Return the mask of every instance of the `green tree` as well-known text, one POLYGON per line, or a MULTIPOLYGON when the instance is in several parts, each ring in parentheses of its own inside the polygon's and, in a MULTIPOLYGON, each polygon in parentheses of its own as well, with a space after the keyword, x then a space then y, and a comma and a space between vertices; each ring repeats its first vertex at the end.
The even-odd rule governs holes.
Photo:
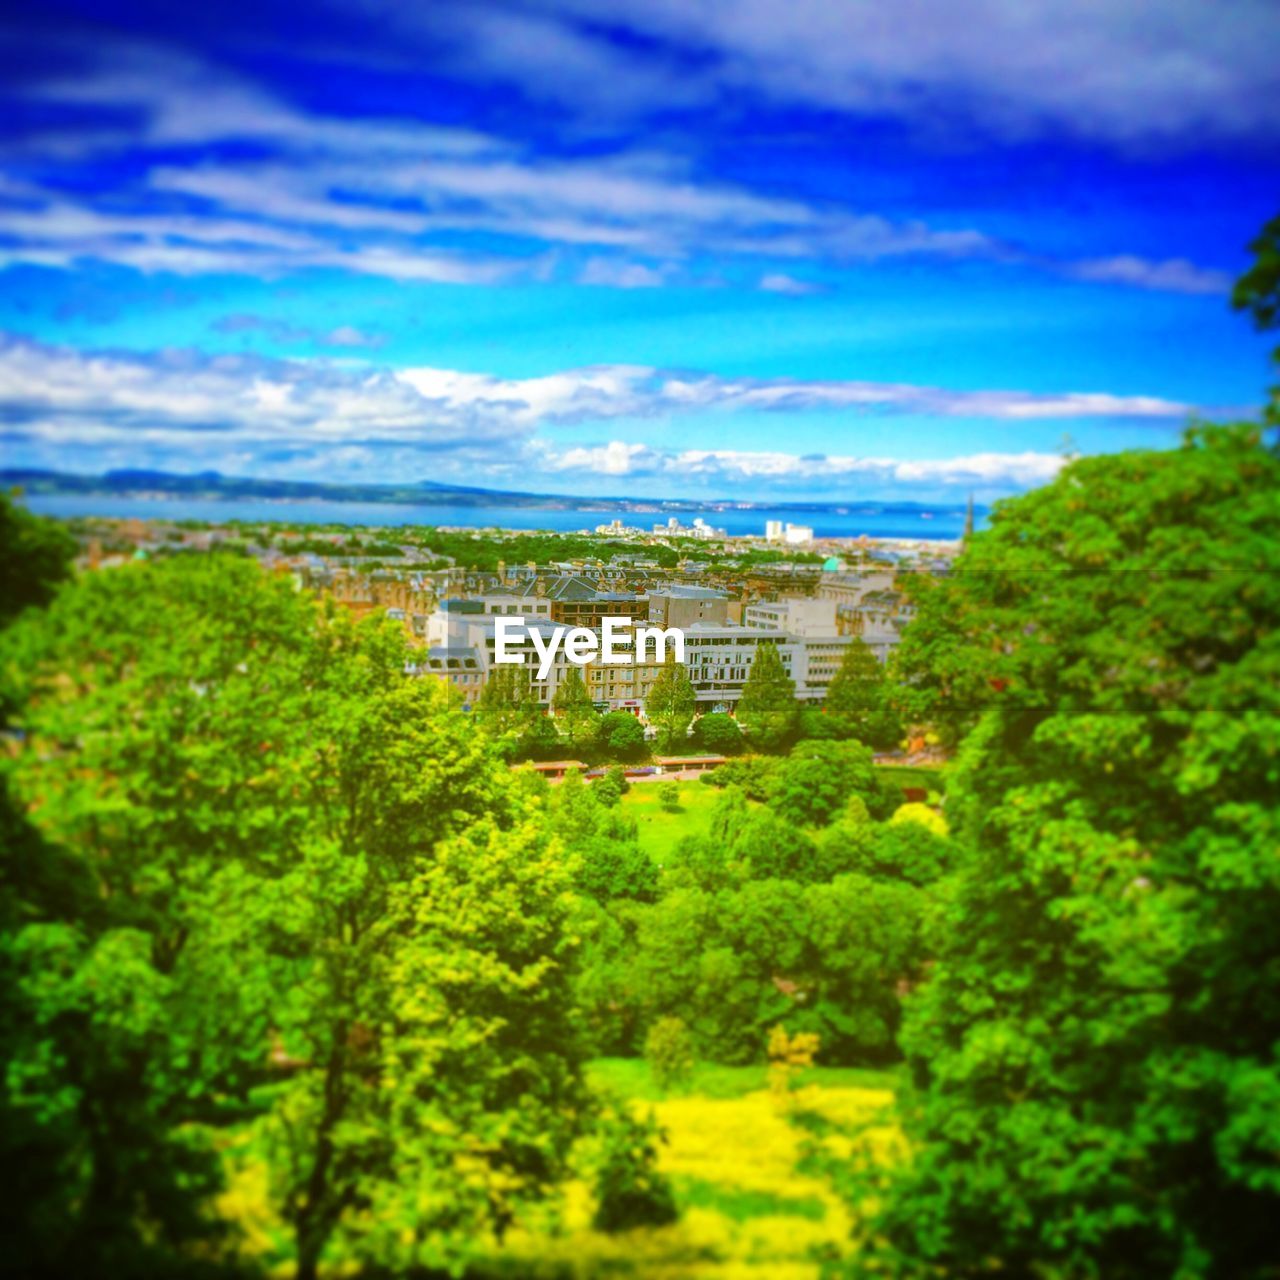
POLYGON ((825 702, 827 713, 845 722, 849 727, 851 735, 865 739, 865 734, 858 732, 864 728, 868 720, 878 712, 883 701, 884 685, 884 669, 869 647, 861 638, 854 636, 846 647, 840 665, 831 681, 825 702))
POLYGON ((578 753, 589 752, 597 745, 600 728, 600 716, 594 707, 580 670, 577 666, 570 666, 564 677, 558 685, 553 700, 553 709, 561 724, 571 750, 578 753))
POLYGON ((665 1136, 651 1116, 643 1120, 633 1115, 625 1103, 619 1102, 607 1111, 601 1129, 601 1146, 595 1180, 597 1206, 593 1220, 595 1229, 611 1234, 640 1227, 664 1226, 677 1220, 678 1213, 670 1183, 657 1168, 659 1144, 665 1142, 665 1136))
POLYGON ((733 755, 740 751, 743 745, 742 732, 735 718, 725 713, 709 713, 699 717, 695 722, 693 729, 695 742, 700 749, 710 754, 733 755))
POLYGON ((672 751, 685 747, 688 731, 696 706, 696 694, 684 665, 669 654, 650 690, 645 703, 646 717, 658 728, 662 749, 672 751))
POLYGON ((663 1093, 689 1085, 696 1063, 692 1040, 685 1022, 677 1017, 667 1016, 658 1019, 650 1028, 645 1038, 645 1056, 655 1083, 663 1093))
POLYGON ((613 711, 602 717, 600 728, 600 739, 611 756, 618 760, 631 761, 639 759, 646 754, 646 744, 643 727, 637 717, 626 711, 613 711))
POLYGON ((862 1229, 901 1273, 1244 1277, 1270 1275, 1275 1259, 1270 1221, 1280 1195, 1279 943, 1277 939, 1280 765, 1280 463, 1250 428, 1191 431, 1180 449, 1076 460, 1049 486, 997 507, 990 530, 975 536, 948 588, 951 636, 933 636, 946 663, 932 678, 933 694, 945 700, 966 660, 978 677, 965 713, 976 720, 948 797, 948 821, 970 849, 946 898, 935 973, 911 1011, 903 1038, 918 1090, 902 1106, 912 1157, 889 1174, 875 1222, 862 1229))
POLYGON ((519 752, 521 739, 530 730, 540 710, 533 697, 528 667, 520 664, 501 664, 492 666, 477 703, 475 713, 476 720, 500 745, 500 749, 510 758, 519 752))
POLYGON ((0 628, 6 625, 26 607, 46 604, 59 583, 67 578, 77 545, 64 527, 55 521, 32 515, 6 494, 0 492, 0 628))
POLYGON ((799 710, 795 695, 795 682, 786 672, 776 645, 770 641, 762 641, 758 646, 737 709, 737 719, 750 738, 752 745, 767 750, 775 750, 786 744, 795 726, 799 710))
MULTIPOLYGON (((1269 331, 1280 327, 1280 215, 1265 223, 1260 235, 1248 246, 1255 256, 1252 266, 1237 282, 1232 295, 1234 308, 1250 312, 1257 330, 1269 331)), ((1273 424, 1280 420, 1280 385, 1272 388, 1268 415, 1273 424)), ((1273 360, 1280 364, 1280 346, 1273 353, 1273 360)))
POLYGON ((798 744, 792 754, 782 762, 773 780, 770 793, 770 804, 780 816, 794 823, 809 825, 826 825, 854 794, 873 800, 880 790, 870 749, 855 741, 846 742, 811 741, 798 744))
POLYGON ((217 1181, 211 1130, 269 1098, 279 1205, 295 1231, 299 1274, 314 1275, 335 1232, 367 1263, 451 1265, 481 1224, 500 1229, 519 1203, 557 1175, 577 1121, 581 1077, 571 1024, 563 915, 568 875, 555 848, 515 809, 510 779, 438 682, 408 677, 404 633, 376 617, 356 624, 247 562, 208 556, 90 574, 59 594, 46 614, 26 614, 4 643, 2 672, 26 736, 11 765, 13 793, 69 864, 55 893, 27 877, 20 925, 5 942, 27 1013, 6 1084, 28 1134, 59 1149, 65 1256, 126 1272, 128 1257, 160 1240, 174 1248, 212 1221, 205 1202, 217 1181), (500 1113, 528 1108, 529 1124, 500 1113), (409 1227, 405 1187, 417 1196, 409 1227))
POLYGON ((548 760, 555 759, 561 755, 565 745, 558 731, 553 717, 543 714, 537 714, 529 718, 527 726, 520 737, 516 753, 519 757, 537 760, 548 760))

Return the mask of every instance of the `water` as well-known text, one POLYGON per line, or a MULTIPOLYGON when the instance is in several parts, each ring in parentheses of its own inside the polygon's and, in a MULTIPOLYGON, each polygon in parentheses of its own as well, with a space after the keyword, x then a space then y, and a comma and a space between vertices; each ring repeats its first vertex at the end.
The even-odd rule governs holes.
MULTIPOLYGON (((31 511, 60 518, 90 516, 167 520, 190 519, 219 523, 233 520, 391 527, 410 525, 462 526, 575 532, 620 519, 627 526, 648 530, 655 524, 666 524, 667 513, 623 513, 601 510, 553 510, 505 506, 408 505, 317 500, 208 499, 77 494, 26 495, 23 500, 31 511)), ((813 527, 818 537, 856 537, 954 539, 962 535, 964 519, 963 511, 941 509, 928 513, 869 504, 828 511, 800 511, 783 507, 718 511, 710 509, 677 513, 681 525, 690 525, 698 514, 710 525, 734 535, 754 534, 763 537, 766 520, 779 520, 813 527)))

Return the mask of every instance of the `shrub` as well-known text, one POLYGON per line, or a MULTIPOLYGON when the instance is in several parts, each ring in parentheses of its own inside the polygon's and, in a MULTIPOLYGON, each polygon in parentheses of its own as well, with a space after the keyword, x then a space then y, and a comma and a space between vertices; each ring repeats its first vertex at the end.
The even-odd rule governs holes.
POLYGON ((694 724, 693 733, 696 745, 702 750, 710 754, 734 755, 743 749, 743 737, 741 729, 734 717, 724 713, 709 713, 699 718, 694 724))
POLYGON ((689 1084, 695 1064, 693 1041, 685 1022, 679 1017, 667 1016, 658 1019, 649 1030, 645 1042, 645 1053, 655 1084, 664 1092, 689 1084))
POLYGON ((658 784, 658 796, 662 809, 667 812, 676 813, 680 811, 680 790, 679 785, 675 780, 658 784))
POLYGON ((622 1103, 604 1113, 600 1132, 600 1150, 595 1182, 597 1206, 592 1222, 595 1229, 611 1234, 645 1226, 663 1226, 676 1221, 678 1213, 670 1183, 657 1169, 658 1146, 667 1140, 651 1115, 643 1120, 636 1118, 622 1103))

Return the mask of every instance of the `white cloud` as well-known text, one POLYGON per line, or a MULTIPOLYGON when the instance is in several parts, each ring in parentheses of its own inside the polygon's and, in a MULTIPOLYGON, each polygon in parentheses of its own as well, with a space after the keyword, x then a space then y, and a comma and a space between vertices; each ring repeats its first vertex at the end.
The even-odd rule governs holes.
POLYGON ((592 258, 585 263, 578 276, 578 282, 587 285, 596 285, 627 289, 660 287, 665 281, 668 273, 639 263, 598 258, 592 258))
MULTIPOLYGON (((1177 425, 1193 407, 1154 397, 1128 397, 1096 392, 1036 393, 1002 390, 962 390, 877 382, 741 379, 624 365, 576 369, 521 380, 429 367, 391 369, 319 359, 280 359, 174 351, 145 356, 116 352, 88 352, 11 338, 0 340, 0 404, 8 450, 16 445, 26 459, 64 468, 139 465, 326 478, 339 473, 384 480, 428 476, 530 489, 559 477, 562 484, 579 477, 588 492, 609 480, 653 478, 661 492, 786 493, 886 489, 936 494, 962 485, 1000 493, 1044 482, 1063 464, 1058 454, 1014 450, 912 459, 847 451, 814 456, 777 449, 674 447, 634 438, 643 420, 788 410, 841 413, 850 427, 864 413, 907 412, 940 418, 982 418, 1007 422, 1128 418, 1177 425), (554 427, 625 422, 630 437, 568 446, 554 438, 554 427)), ((337 345, 367 345, 369 337, 341 327, 326 334, 337 345)), ((732 429, 707 421, 706 439, 735 439, 732 429)), ((256 329, 257 317, 232 316, 224 327, 256 329)))
MULTIPOLYGON (((9 149, 26 170, 47 176, 9 184, 16 202, 0 212, 0 229, 10 242, 0 251, 0 264, 20 261, 67 268, 92 258, 145 271, 195 275, 225 272, 271 277, 312 269, 334 269, 395 280, 484 285, 555 275, 557 249, 576 255, 565 266, 582 283, 630 289, 690 278, 678 265, 702 256, 846 264, 902 256, 993 259, 1112 283, 1193 293, 1221 287, 1220 275, 1181 261, 1150 262, 1132 255, 1058 265, 969 227, 945 227, 770 194, 707 179, 689 161, 652 150, 598 150, 576 159, 547 159, 505 139, 393 117, 341 119, 307 113, 279 102, 254 85, 167 50, 113 46, 110 70, 35 84, 29 91, 45 105, 91 106, 140 121, 133 128, 49 126, 9 149), (94 165, 128 151, 138 176, 95 198, 66 194, 85 187, 77 166, 94 165)), ((556 31, 552 20, 487 15, 476 20, 504 36, 517 31, 541 33, 528 55, 569 44, 580 53, 584 85, 617 55, 579 31, 556 31)), ((765 291, 794 294, 812 287, 796 275, 767 269, 758 282, 765 291)))
MULTIPOLYGON (((1280 9, 1270 0, 1167 0, 1157 5, 1040 0, 901 0, 892 7, 825 0, 736 0, 650 0, 621 14, 611 0, 564 0, 575 19, 629 27, 667 50, 695 50, 702 56, 687 77, 706 96, 725 89, 843 111, 903 118, 931 130, 944 112, 953 131, 967 123, 1015 139, 1054 130, 1121 143, 1179 145, 1206 137, 1276 137, 1278 124, 1273 104, 1280 96, 1280 9)), ((513 48, 501 70, 536 94, 554 91, 555 66, 513 48)), ((601 101, 584 94, 578 104, 585 110, 601 101)))
POLYGON ((887 457, 845 455, 801 456, 774 451, 714 450, 662 451, 614 440, 605 445, 541 451, 541 466, 552 472, 615 477, 661 477, 668 485, 697 479, 703 488, 722 486, 725 491, 766 482, 769 486, 794 488, 848 479, 907 488, 970 486, 1001 489, 1022 489, 1049 481, 1065 463, 1064 456, 1037 452, 1005 453, 990 452, 929 460, 899 460, 887 457))
POLYGON ((1225 294, 1231 289, 1232 278, 1229 273, 1201 268, 1184 259, 1152 261, 1129 255, 1123 255, 1101 259, 1082 260, 1067 266, 1067 273, 1079 279, 1107 283, 1120 283, 1146 289, 1194 294, 1225 294))
POLYGON ((825 287, 817 283, 798 279, 783 273, 769 273, 761 277, 758 287, 763 291, 792 296, 807 296, 826 292, 825 287))

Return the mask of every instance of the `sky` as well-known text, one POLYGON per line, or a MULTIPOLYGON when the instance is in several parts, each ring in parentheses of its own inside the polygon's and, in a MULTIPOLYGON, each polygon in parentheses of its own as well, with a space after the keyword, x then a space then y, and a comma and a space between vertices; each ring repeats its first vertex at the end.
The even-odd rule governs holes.
POLYGON ((1266 0, 636 0, 506 0, 71 4, 53 1, 9 13, 0 34, 0 464, 86 472, 131 468, 344 482, 427 481, 534 492, 746 499, 984 501, 1047 482, 1071 454, 1175 445, 1190 419, 1256 417, 1268 378, 1267 345, 1229 305, 1230 282, 1249 264, 1247 245, 1280 204, 1280 5, 1266 0))

